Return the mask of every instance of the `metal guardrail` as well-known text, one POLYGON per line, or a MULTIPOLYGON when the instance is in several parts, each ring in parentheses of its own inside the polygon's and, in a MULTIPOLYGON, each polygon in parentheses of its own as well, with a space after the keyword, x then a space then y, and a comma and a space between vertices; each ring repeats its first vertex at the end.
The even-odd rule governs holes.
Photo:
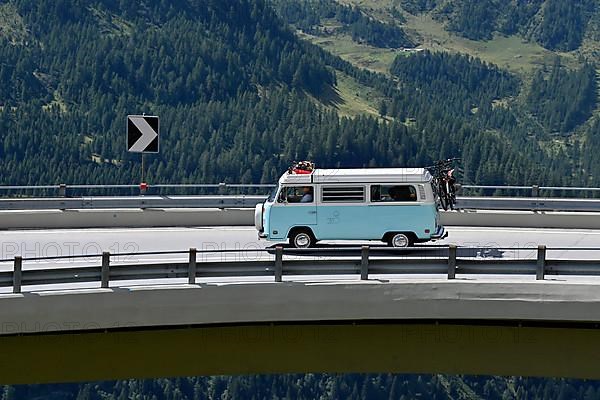
POLYGON ((588 187, 571 187, 549 186, 541 186, 537 185, 525 186, 497 185, 461 185, 462 190, 463 189, 480 191, 483 190, 508 191, 522 191, 529 192, 529 197, 539 197, 541 191, 552 192, 561 191, 570 192, 600 192, 600 188, 588 187))
POLYGON ((0 287, 13 287, 13 293, 22 293, 22 286, 100 282, 101 288, 108 288, 111 281, 187 278, 187 284, 195 284, 197 278, 241 276, 245 277, 272 276, 275 282, 282 282, 284 275, 360 275, 360 280, 368 280, 370 275, 399 274, 443 274, 452 280, 459 274, 505 274, 535 275, 537 280, 543 280, 546 275, 569 275, 600 276, 600 260, 581 260, 547 259, 547 252, 555 250, 566 251, 595 251, 600 253, 600 248, 547 248, 543 245, 533 248, 485 248, 477 249, 451 246, 426 246, 402 249, 364 246, 360 247, 300 249, 285 249, 281 244, 272 248, 250 250, 254 252, 265 252, 274 254, 273 259, 248 261, 212 261, 198 260, 198 255, 204 253, 243 253, 249 250, 198 250, 194 248, 184 251, 147 252, 85 255, 25 258, 18 256, 0 262, 13 262, 13 270, 0 272, 0 287), (81 267, 32 269, 23 270, 24 262, 47 260, 90 258, 101 258, 101 265, 81 267), (111 257, 154 255, 188 254, 188 262, 170 262, 147 264, 125 264, 111 265, 111 257), (481 259, 475 256, 485 250, 494 251, 523 251, 536 254, 536 258, 492 259, 481 259), (315 256, 309 259, 285 259, 283 255, 315 256), (335 260, 326 256, 333 251, 340 252, 335 260), (410 257, 413 251, 418 251, 422 256, 410 257), (423 256, 423 251, 429 254, 423 256))
POLYGON ((220 190, 235 189, 272 189, 277 185, 271 184, 254 184, 222 183, 213 184, 110 184, 106 185, 100 184, 68 184, 46 185, 0 185, 0 194, 8 192, 17 192, 26 193, 44 191, 52 191, 56 197, 67 197, 70 192, 81 190, 85 191, 98 190, 118 190, 128 189, 134 191, 139 191, 139 195, 145 195, 154 189, 216 189, 220 190))
POLYGON ((525 197, 521 198, 515 197, 457 197, 456 208, 462 210, 491 210, 534 211, 559 211, 582 212, 600 212, 600 199, 558 198, 545 198, 539 197, 529 198, 525 197))
MULTIPOLYGON (((53 191, 57 197, 66 197, 71 190, 98 190, 128 189, 139 190, 139 194, 149 194, 154 189, 270 189, 275 187, 275 184, 251 184, 229 183, 222 182, 211 184, 105 184, 70 184, 42 185, 0 185, 0 194, 4 192, 20 192, 53 191)), ((550 186, 528 185, 460 185, 462 189, 478 191, 487 190, 515 192, 513 191, 525 191, 529 197, 540 197, 540 192, 588 192, 595 193, 600 192, 600 188, 592 187, 572 187, 550 186)))
MULTIPOLYGON (((27 186, 0 186, 0 194, 28 193, 39 191, 55 191, 57 197, 12 197, 0 198, 0 210, 99 209, 196 208, 252 208, 265 199, 266 195, 194 195, 190 196, 180 195, 149 195, 151 191, 194 189, 205 189, 216 190, 222 193, 232 189, 267 190, 276 186, 271 184, 256 184, 218 183, 216 184, 192 184, 118 185, 49 185, 27 186), (139 195, 127 196, 87 196, 67 197, 68 193, 73 191, 118 190, 139 191, 139 195)), ((463 185, 461 191, 526 191, 524 197, 482 196, 458 196, 456 207, 462 209, 552 211, 600 212, 600 198, 577 198, 541 197, 540 192, 581 192, 600 193, 600 188, 586 187, 527 186, 463 185)))
MULTIPOLYGON (((219 195, 213 196, 133 196, 111 197, 105 196, 66 198, 20 198, 0 199, 0 210, 57 210, 80 209, 144 209, 207 208, 254 208, 256 204, 262 203, 267 196, 249 195, 237 195, 233 196, 219 195)), ((600 212, 600 199, 527 198, 496 197, 457 197, 456 209, 469 210, 507 210, 600 212)))
POLYGON ((254 208, 256 204, 263 202, 267 196, 240 195, 236 196, 220 196, 136 196, 106 197, 102 196, 92 197, 62 198, 22 198, 0 199, 0 210, 42 210, 57 209, 61 210, 74 209, 124 209, 173 208, 254 208))

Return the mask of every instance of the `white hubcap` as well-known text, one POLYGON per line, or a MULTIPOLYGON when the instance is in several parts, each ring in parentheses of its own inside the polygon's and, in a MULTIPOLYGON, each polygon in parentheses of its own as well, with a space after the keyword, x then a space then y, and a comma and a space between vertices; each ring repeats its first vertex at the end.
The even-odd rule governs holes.
POLYGON ((408 247, 409 243, 409 241, 406 235, 402 234, 398 234, 393 237, 392 242, 393 247, 408 247))
POLYGON ((296 235, 294 241, 295 247, 301 248, 308 247, 310 244, 310 238, 308 234, 304 233, 299 233, 301 234, 296 235))

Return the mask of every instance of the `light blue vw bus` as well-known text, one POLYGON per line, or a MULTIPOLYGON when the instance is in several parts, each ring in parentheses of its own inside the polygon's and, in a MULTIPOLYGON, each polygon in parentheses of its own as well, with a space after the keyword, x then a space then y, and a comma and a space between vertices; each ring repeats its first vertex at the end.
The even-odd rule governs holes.
POLYGON ((394 247, 407 247, 417 243, 443 238, 448 235, 440 224, 437 204, 431 185, 431 174, 424 168, 370 168, 366 169, 315 169, 308 173, 296 173, 292 169, 281 176, 278 186, 264 203, 255 207, 255 224, 259 237, 272 241, 284 241, 288 239, 291 245, 298 248, 310 247, 320 240, 381 240, 394 247))

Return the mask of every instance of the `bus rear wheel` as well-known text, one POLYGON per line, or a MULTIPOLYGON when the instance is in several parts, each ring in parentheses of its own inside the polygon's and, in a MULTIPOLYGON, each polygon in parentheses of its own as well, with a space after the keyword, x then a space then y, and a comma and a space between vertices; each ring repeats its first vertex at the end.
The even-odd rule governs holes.
POLYGON ((389 246, 397 248, 403 248, 412 246, 414 242, 411 235, 404 233, 393 233, 388 235, 387 242, 389 246))
POLYGON ((315 242, 314 237, 310 231, 306 229, 300 229, 292 232, 289 237, 291 245, 296 248, 308 248, 313 246, 315 242))

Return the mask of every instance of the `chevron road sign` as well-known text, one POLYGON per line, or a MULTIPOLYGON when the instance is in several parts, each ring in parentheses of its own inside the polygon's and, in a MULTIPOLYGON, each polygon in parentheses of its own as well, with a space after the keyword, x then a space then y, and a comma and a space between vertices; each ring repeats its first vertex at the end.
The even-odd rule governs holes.
POLYGON ((127 148, 129 152, 146 153, 159 153, 159 116, 149 116, 129 115, 127 118, 127 148))

